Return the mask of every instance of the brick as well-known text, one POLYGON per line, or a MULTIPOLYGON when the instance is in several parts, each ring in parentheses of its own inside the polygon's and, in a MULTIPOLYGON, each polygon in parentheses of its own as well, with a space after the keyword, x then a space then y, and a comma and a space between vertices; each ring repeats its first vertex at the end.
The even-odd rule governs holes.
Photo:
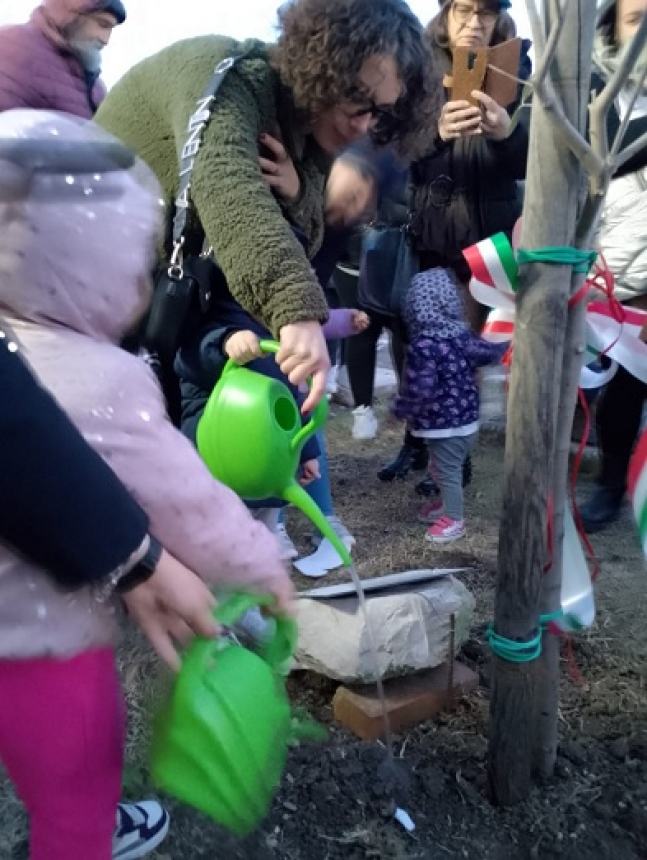
MULTIPOLYGON (((407 677, 389 680, 384 682, 387 713, 392 731, 397 733, 433 717, 441 711, 452 707, 459 698, 478 688, 478 676, 463 664, 454 661, 453 674, 453 687, 449 688, 449 663, 444 664, 433 669, 407 677)), ((333 711, 335 719, 363 740, 374 740, 384 735, 382 707, 375 685, 357 687, 339 686, 333 699, 333 711)))

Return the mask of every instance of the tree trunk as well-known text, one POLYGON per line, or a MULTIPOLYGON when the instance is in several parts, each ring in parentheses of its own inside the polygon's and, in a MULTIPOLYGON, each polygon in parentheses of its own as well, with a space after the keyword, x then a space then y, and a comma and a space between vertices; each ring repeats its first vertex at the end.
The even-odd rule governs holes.
MULTIPOLYGON (((494 629, 504 637, 522 642, 532 639, 538 631, 544 566, 546 562, 547 505, 553 488, 556 463, 555 453, 558 413, 566 422, 567 406, 560 410, 564 352, 573 269, 564 266, 533 264, 521 267, 517 306, 504 467, 504 497, 499 543, 499 565, 494 629)), ((550 730, 544 737, 551 749, 555 746, 558 693, 558 652, 551 642, 543 662, 513 664, 494 657, 490 745, 490 783, 495 801, 507 805, 525 798, 530 791, 535 736, 535 711, 547 712, 543 721, 550 730)), ((584 197, 584 175, 582 167, 564 144, 550 117, 550 109, 534 99, 533 108, 521 247, 528 248, 575 244, 576 224, 584 197)), ((565 5, 562 35, 549 73, 571 124, 584 133, 590 65, 596 0, 569 0, 565 5)), ((547 583, 546 604, 559 602, 561 563, 547 583)), ((559 7, 555 0, 545 3, 546 33, 558 17, 559 7)), ((559 480, 565 489, 565 471, 559 480)), ((564 398, 570 397, 571 379, 564 398)))
MULTIPOLYGON (((574 415, 585 346, 585 303, 581 303, 569 310, 565 340, 561 387, 559 399, 555 458, 553 476, 553 555, 551 568, 543 579, 540 607, 541 613, 551 613, 559 609, 563 569, 564 516, 568 504, 569 456, 574 415)), ((548 779, 554 772, 559 739, 558 722, 560 675, 560 644, 558 638, 547 632, 543 634, 542 653, 538 668, 534 740, 534 768, 541 777, 548 779)), ((582 47, 572 86, 566 88, 559 85, 560 72, 555 73, 556 83, 568 115, 584 134, 586 126, 590 87, 590 51, 582 47)), ((589 248, 598 219, 589 217, 588 225, 582 233, 582 214, 585 207, 586 195, 583 175, 580 179, 580 194, 573 243, 578 248, 589 248)), ((583 8, 578 40, 582 46, 593 45, 595 15, 583 8)), ((583 283, 584 276, 572 275, 570 294, 575 293, 583 283)), ((566 29, 561 37, 564 45, 569 43, 566 29)), ((600 196, 597 202, 598 213, 603 200, 600 196)), ((559 51, 555 60, 559 67, 560 57, 559 51)), ((564 73, 569 76, 568 60, 564 73)))
MULTIPOLYGON (((551 567, 542 580, 540 611, 544 615, 560 609, 560 598, 563 568, 563 546, 565 509, 568 504, 568 474, 571 437, 584 345, 585 306, 573 308, 569 316, 565 340, 563 374, 558 413, 556 447, 553 475, 553 504, 554 508, 553 529, 553 554, 551 567)), ((547 630, 543 636, 541 657, 538 662, 534 746, 533 754, 535 771, 544 779, 553 775, 558 745, 558 716, 560 681, 560 640, 547 630)))

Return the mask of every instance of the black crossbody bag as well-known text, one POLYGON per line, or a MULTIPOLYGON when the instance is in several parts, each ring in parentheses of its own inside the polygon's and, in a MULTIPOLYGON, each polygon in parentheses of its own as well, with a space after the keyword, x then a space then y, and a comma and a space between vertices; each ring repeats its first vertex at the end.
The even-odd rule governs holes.
POLYGON ((380 225, 366 228, 363 236, 358 289, 358 301, 361 307, 380 315, 399 318, 402 314, 405 300, 412 279, 419 271, 419 259, 412 246, 408 225, 395 226, 380 225))
POLYGON ((172 225, 172 248, 169 259, 160 268, 156 277, 152 302, 143 330, 142 344, 149 354, 163 384, 172 372, 172 363, 193 310, 197 308, 200 313, 206 313, 209 307, 213 285, 217 276, 217 267, 210 250, 204 248, 196 253, 187 249, 187 237, 186 230, 189 216, 191 183, 194 165, 201 145, 203 133, 211 118, 216 96, 229 70, 247 54, 243 53, 230 56, 217 65, 189 120, 187 137, 181 153, 179 175, 179 185, 172 225))

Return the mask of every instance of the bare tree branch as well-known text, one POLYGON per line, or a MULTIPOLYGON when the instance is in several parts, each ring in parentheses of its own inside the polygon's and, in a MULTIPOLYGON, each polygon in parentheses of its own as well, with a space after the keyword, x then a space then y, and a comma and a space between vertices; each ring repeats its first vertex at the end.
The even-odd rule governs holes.
POLYGON ((613 165, 614 172, 628 161, 642 149, 647 146, 647 132, 645 132, 617 155, 614 160, 613 165))
POLYGON ((555 55, 559 40, 562 31, 564 18, 564 6, 559 4, 557 17, 551 29, 551 31, 540 55, 540 60, 533 78, 533 82, 536 87, 540 87, 544 81, 555 55))
POLYGON ((535 95, 539 100, 555 126, 565 144, 580 161, 589 175, 595 177, 602 175, 607 169, 605 159, 600 156, 585 139, 575 126, 569 121, 559 98, 549 78, 544 81, 542 85, 535 89, 535 95))
POLYGON ((526 6, 535 44, 537 55, 541 57, 536 75, 531 80, 535 94, 557 129, 563 141, 583 165, 588 174, 596 176, 604 171, 605 167, 604 159, 599 157, 573 124, 568 120, 563 106, 548 73, 551 64, 558 46, 566 8, 565 4, 558 3, 558 13, 547 40, 543 24, 538 12, 535 0, 526 0, 526 6))
POLYGON ((583 248, 590 247, 592 239, 596 232, 602 209, 607 189, 605 184, 605 189, 589 193, 577 223, 576 230, 576 247, 583 248))
POLYGON ((543 25, 537 9, 535 0, 526 0, 526 5, 528 17, 530 23, 534 45, 537 56, 542 56, 546 47, 546 42, 543 25))

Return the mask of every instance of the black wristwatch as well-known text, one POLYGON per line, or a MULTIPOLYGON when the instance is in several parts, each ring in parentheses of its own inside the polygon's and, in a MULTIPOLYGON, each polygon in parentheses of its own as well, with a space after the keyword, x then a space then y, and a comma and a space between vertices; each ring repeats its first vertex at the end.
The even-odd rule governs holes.
POLYGON ((121 577, 116 584, 114 589, 116 593, 121 594, 128 592, 151 577, 155 570, 161 557, 163 549, 162 545, 151 535, 148 548, 142 559, 130 570, 121 577))

